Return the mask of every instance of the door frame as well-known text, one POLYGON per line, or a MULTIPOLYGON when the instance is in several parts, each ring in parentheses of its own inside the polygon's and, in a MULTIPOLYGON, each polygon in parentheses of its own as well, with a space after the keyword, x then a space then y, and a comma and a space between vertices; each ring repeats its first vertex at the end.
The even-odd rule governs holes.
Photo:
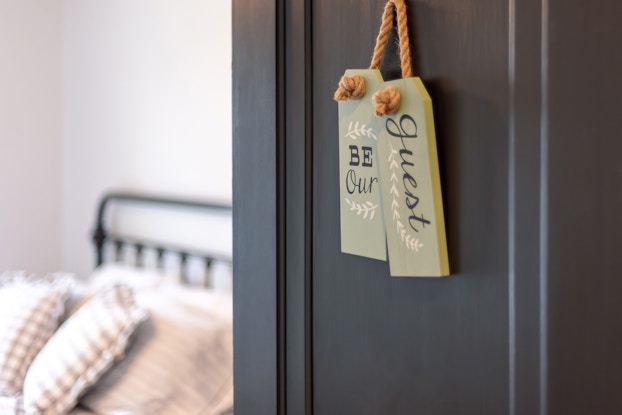
POLYGON ((235 272, 234 285, 234 378, 236 414, 312 414, 312 292, 311 288, 312 262, 312 113, 311 0, 232 0, 233 39, 233 253, 235 272))
POLYGON ((236 276, 233 281, 234 309, 234 366, 235 414, 257 413, 274 414, 280 413, 279 392, 283 369, 279 358, 281 302, 278 275, 282 274, 278 242, 281 230, 279 220, 281 196, 277 179, 280 170, 279 161, 280 118, 278 107, 278 60, 282 58, 277 46, 277 0, 232 0, 233 76, 232 80, 233 142, 233 257, 236 276))

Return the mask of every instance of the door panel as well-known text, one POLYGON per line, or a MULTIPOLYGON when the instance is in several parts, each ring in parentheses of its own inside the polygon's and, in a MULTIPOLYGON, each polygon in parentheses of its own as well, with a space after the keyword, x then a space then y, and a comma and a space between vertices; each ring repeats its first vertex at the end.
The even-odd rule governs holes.
MULTIPOLYGON (((314 145, 313 250, 313 393, 315 414, 503 414, 508 408, 508 72, 507 3, 496 1, 443 1, 409 2, 410 33, 418 60, 416 67, 431 94, 434 105, 452 276, 445 279, 390 278, 387 263, 340 253, 337 106, 331 99, 337 82, 346 68, 367 68, 385 2, 376 0, 352 1, 317 0, 313 2, 313 141, 314 145)), ((396 58, 389 58, 382 69, 385 80, 400 72, 396 58)), ((397 56, 394 47, 386 53, 397 56)))
POLYGON ((622 289, 620 248, 622 244, 622 143, 620 129, 622 86, 622 55, 620 44, 622 37, 622 3, 613 1, 592 2, 551 0, 549 6, 548 42, 549 72, 546 81, 549 106, 547 121, 548 170, 548 275, 547 286, 549 415, 622 413, 622 289))
MULTIPOLYGON (((515 415, 622 414, 622 300, 622 254, 622 191, 622 141, 619 132, 622 61, 619 45, 622 34, 622 2, 611 0, 407 0, 415 72, 421 76, 433 99, 452 277, 441 279, 390 278, 387 263, 340 253, 337 130, 337 104, 331 100, 337 81, 346 68, 367 68, 385 0, 234 0, 234 242, 235 414, 329 415, 334 414, 515 415)), ((382 71, 387 80, 400 75, 395 41, 391 39, 382 71)))

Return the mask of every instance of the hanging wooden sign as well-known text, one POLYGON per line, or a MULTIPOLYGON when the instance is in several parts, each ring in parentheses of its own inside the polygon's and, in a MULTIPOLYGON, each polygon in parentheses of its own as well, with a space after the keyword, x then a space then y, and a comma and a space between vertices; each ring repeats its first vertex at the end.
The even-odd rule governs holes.
MULTIPOLYGON (((389 89, 386 95, 399 96, 399 109, 395 113, 378 118, 382 126, 378 134, 379 144, 379 156, 382 162, 380 169, 380 178, 390 264, 391 276, 428 276, 432 277, 449 275, 449 269, 437 152, 431 99, 419 77, 385 82, 384 87, 389 89)), ((382 99, 380 92, 377 101, 389 102, 393 98, 382 99)))
POLYGON ((339 122, 339 151, 341 252, 382 260, 387 260, 386 236, 380 192, 378 172, 377 134, 372 96, 379 88, 383 81, 378 69, 368 69, 366 70, 347 70, 340 82, 340 87, 335 94, 335 98, 338 102, 339 122))
POLYGON ((397 15, 397 21, 402 79, 383 83, 382 89, 372 97, 380 125, 379 134, 380 178, 391 276, 425 276, 436 277, 449 275, 449 270, 435 133, 431 99, 420 79, 412 75, 406 8, 404 0, 389 0, 384 11, 382 24, 375 51, 384 51, 389 33, 393 27, 393 12, 397 15))
POLYGON ((334 97, 339 103, 339 143, 342 252, 385 260, 388 251, 391 276, 449 276, 449 269, 435 132, 431 99, 420 79, 412 75, 406 8, 404 0, 389 0, 385 7, 380 30, 369 70, 347 70, 334 97), (394 12, 397 16, 402 79, 384 83, 378 70, 394 23, 394 12))

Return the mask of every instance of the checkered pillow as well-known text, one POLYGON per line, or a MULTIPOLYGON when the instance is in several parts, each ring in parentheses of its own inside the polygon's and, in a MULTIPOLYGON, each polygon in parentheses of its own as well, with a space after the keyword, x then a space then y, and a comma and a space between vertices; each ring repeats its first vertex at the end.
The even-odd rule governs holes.
POLYGON ((16 395, 10 396, 0 396, 0 414, 5 415, 24 415, 22 395, 20 394, 16 395))
POLYGON ((23 275, 9 275, 5 274, 0 275, 0 395, 12 395, 21 391, 28 368, 37 354, 56 330, 64 310, 64 301, 68 291, 68 284, 62 284, 55 285, 42 281, 37 281, 23 275))
POLYGON ((64 413, 73 407, 82 393, 97 381, 102 374, 117 360, 122 358, 129 338, 140 322, 146 318, 146 312, 135 303, 132 290, 124 285, 114 285, 97 294, 85 304, 63 324, 36 357, 27 373, 23 388, 24 406, 27 413, 33 415, 43 414, 48 415, 64 413))

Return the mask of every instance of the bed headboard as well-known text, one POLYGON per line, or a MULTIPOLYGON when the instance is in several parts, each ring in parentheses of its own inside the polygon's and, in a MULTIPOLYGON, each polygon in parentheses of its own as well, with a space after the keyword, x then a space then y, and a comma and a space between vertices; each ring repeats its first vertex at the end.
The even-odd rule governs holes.
POLYGON ((141 267, 143 263, 143 254, 146 249, 153 249, 157 254, 157 266, 162 268, 165 253, 172 253, 179 256, 180 260, 181 279, 187 279, 187 261, 189 257, 203 259, 207 272, 215 261, 231 265, 231 257, 222 254, 206 252, 173 245, 164 241, 152 241, 125 235, 117 234, 106 228, 105 221, 107 210, 112 205, 125 205, 130 204, 169 210, 193 209, 210 214, 216 212, 231 212, 231 206, 226 203, 175 198, 124 192, 112 192, 104 195, 98 205, 95 228, 92 238, 96 252, 96 267, 104 264, 105 248, 106 244, 114 245, 115 259, 119 259, 124 248, 128 246, 134 247, 136 266, 141 267))

